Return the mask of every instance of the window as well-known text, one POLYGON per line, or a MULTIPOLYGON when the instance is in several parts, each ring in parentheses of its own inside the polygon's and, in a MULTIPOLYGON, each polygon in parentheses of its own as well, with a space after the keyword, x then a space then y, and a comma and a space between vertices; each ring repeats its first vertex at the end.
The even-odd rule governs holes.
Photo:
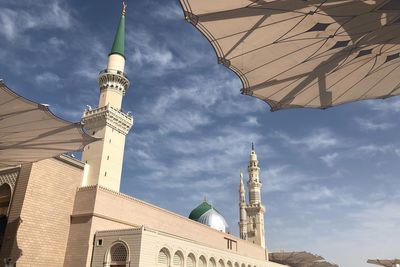
POLYGON ((237 248, 237 241, 224 237, 224 238, 227 242, 227 248, 231 250, 235 250, 236 252, 237 248))
POLYGON ((104 176, 107 176, 107 172, 105 172, 104 176))
POLYGON ((183 260, 183 256, 182 252, 178 251, 174 254, 173 261, 173 266, 179 267, 183 267, 184 262, 183 260))
POLYGON ((200 256, 199 263, 199 267, 206 267, 207 265, 206 260, 204 256, 200 256))
POLYGON ((169 266, 170 258, 168 249, 164 248, 160 250, 158 257, 158 266, 168 267, 169 266))
POLYGON ((189 254, 187 258, 186 266, 189 267, 195 267, 196 265, 195 256, 193 254, 189 254))
POLYGON ((109 160, 109 156, 107 156, 107 160, 109 160))
MULTIPOLYGON (((107 265, 105 266, 128 266, 129 262, 129 255, 128 248, 125 244, 121 242, 117 242, 112 245, 108 253, 107 258, 107 265)), ((97 240, 96 245, 99 244, 97 243, 101 239, 97 240)), ((103 241, 101 241, 101 244, 103 244, 103 241)))
POLYGON ((210 267, 216 267, 216 263, 214 258, 210 258, 209 264, 210 262, 210 267))
POLYGON ((96 242, 96 246, 102 246, 103 244, 103 240, 102 239, 98 239, 96 242))

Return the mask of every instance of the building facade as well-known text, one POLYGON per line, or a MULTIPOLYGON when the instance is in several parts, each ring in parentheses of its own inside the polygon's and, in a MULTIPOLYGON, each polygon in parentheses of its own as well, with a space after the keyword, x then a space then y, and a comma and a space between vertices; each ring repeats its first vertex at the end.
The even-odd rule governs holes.
MULTIPOLYGON (((245 267, 270 267, 279 265, 268 260, 268 252, 265 247, 264 232, 264 208, 261 202, 259 172, 257 157, 253 146, 250 157, 248 171, 249 204, 245 203, 243 177, 241 181, 240 226, 241 239, 220 229, 215 229, 198 221, 182 216, 119 192, 125 142, 125 138, 134 123, 131 115, 122 111, 122 99, 129 86, 129 80, 125 74, 124 37, 126 6, 124 5, 113 46, 108 58, 107 69, 101 72, 98 79, 100 90, 99 104, 97 108, 88 108, 84 113, 82 119, 87 130, 100 140, 85 147, 81 161, 65 155, 37 162, 0 170, 0 245, 0 266, 37 267, 41 266, 54 267, 106 267, 110 266, 151 267, 155 266, 208 267, 224 266, 245 267)), ((210 209, 201 214, 205 218, 218 217, 217 213, 210 209)))

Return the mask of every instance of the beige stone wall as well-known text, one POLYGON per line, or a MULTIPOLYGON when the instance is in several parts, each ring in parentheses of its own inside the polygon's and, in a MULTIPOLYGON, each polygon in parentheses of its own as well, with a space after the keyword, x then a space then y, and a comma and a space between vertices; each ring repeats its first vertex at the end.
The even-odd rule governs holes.
POLYGON ((177 236, 144 227, 139 228, 111 231, 101 231, 96 234, 95 243, 93 254, 92 267, 103 267, 105 263, 111 247, 118 242, 123 242, 128 249, 128 260, 131 267, 141 267, 158 266, 158 254, 161 249, 168 251, 170 264, 172 267, 173 257, 176 253, 183 256, 184 266, 186 266, 187 258, 191 253, 194 257, 197 265, 200 257, 204 257, 208 262, 212 257, 219 266, 239 266, 264 267, 283 267, 283 265, 243 256, 234 251, 227 251, 211 248, 200 243, 177 236), (98 244, 101 239, 101 245, 98 244))
POLYGON ((10 257, 17 260, 17 267, 33 266, 51 266, 58 267, 63 266, 70 226, 70 216, 72 212, 76 190, 80 186, 83 168, 83 164, 76 160, 63 156, 57 159, 49 159, 22 166, 17 182, 9 216, 9 222, 6 229, 6 237, 7 241, 0 254, 0 262, 3 263, 3 258, 10 257), (21 221, 18 227, 17 221, 20 217, 21 221))
POLYGON ((128 248, 128 256, 130 267, 139 266, 139 261, 145 257, 145 255, 141 253, 142 234, 143 228, 138 228, 136 229, 115 230, 109 231, 103 231, 95 234, 95 238, 93 255, 92 262, 92 267, 104 267, 105 258, 110 249, 115 243, 119 242, 123 242, 128 248), (102 243, 100 246, 97 242, 101 239, 102 243))
MULTIPOLYGON (((266 251, 261 247, 240 239, 232 235, 217 231, 211 228, 174 213, 114 191, 101 187, 92 186, 94 187, 82 188, 77 192, 75 205, 73 215, 73 220, 81 218, 82 222, 79 231, 83 229, 90 229, 90 235, 89 239, 83 243, 89 247, 86 253, 87 257, 86 266, 89 266, 92 251, 91 247, 94 239, 94 233, 97 231, 117 229, 132 227, 138 227, 142 225, 188 239, 199 243, 205 246, 223 251, 232 252, 228 249, 226 237, 236 242, 237 244, 235 253, 241 256, 261 260, 266 260, 266 251), (87 218, 87 222, 85 226, 83 218, 87 218)), ((82 236, 81 232, 71 230, 70 240, 75 236, 82 236)), ((78 260, 83 256, 81 251, 79 255, 72 255, 67 252, 67 256, 78 260)), ((85 266, 80 262, 71 262, 68 266, 85 266)), ((80 246, 80 242, 68 244, 73 247, 80 246)), ((76 248, 77 254, 80 250, 76 248)))

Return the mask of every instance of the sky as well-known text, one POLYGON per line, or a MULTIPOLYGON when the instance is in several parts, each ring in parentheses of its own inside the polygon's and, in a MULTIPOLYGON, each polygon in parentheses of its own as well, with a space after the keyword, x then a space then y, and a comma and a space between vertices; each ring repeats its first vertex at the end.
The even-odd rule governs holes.
MULTIPOLYGON (((239 173, 246 170, 252 141, 260 160, 262 187, 262 199, 267 211, 265 217, 266 240, 269 251, 307 251, 321 255, 329 261, 344 267, 365 267, 367 258, 399 258, 400 216, 400 147, 399 134, 400 99, 396 97, 386 100, 367 101, 348 104, 326 110, 298 109, 270 112, 267 104, 257 99, 240 94, 241 82, 231 71, 218 64, 212 47, 196 29, 184 20, 178 0, 128 0, 126 23, 126 71, 131 82, 123 103, 123 110, 132 112, 136 123, 127 137, 121 191, 128 194, 185 216, 206 197, 225 217, 233 234, 237 234, 239 173)), ((120 15, 120 2, 115 0, 80 1, 76 0, 1 0, 0 5, 0 76, 10 88, 30 99, 49 105, 55 114, 73 121, 79 121, 86 105, 97 106, 99 93, 96 77, 105 67, 120 15)))

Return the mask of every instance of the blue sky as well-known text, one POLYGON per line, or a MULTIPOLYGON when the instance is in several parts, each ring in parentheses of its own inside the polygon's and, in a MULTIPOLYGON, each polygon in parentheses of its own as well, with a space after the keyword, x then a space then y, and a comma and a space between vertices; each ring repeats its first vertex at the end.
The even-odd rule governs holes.
MULTIPOLYGON (((127 139, 121 191, 186 216, 206 196, 225 216, 233 233, 237 234, 239 172, 246 169, 251 141, 255 143, 260 162, 263 186, 262 197, 267 209, 265 221, 267 245, 271 251, 284 250, 308 251, 319 254, 343 267, 365 267, 367 258, 398 258, 398 238, 400 234, 400 143, 398 139, 400 108, 400 98, 349 104, 323 111, 306 109, 286 110, 271 113, 267 105, 259 100, 240 94, 241 83, 237 77, 227 69, 218 65, 212 48, 199 32, 184 20, 177 0, 128 0, 126 51, 128 75, 131 83, 123 104, 125 110, 134 113, 135 125, 127 139)), ((96 79, 98 72, 106 67, 107 53, 111 47, 120 12, 120 1, 83 1, 1 0, 0 5, 0 75, 13 90, 38 102, 49 104, 56 115, 78 122, 86 105, 96 106, 99 94, 96 79)))

